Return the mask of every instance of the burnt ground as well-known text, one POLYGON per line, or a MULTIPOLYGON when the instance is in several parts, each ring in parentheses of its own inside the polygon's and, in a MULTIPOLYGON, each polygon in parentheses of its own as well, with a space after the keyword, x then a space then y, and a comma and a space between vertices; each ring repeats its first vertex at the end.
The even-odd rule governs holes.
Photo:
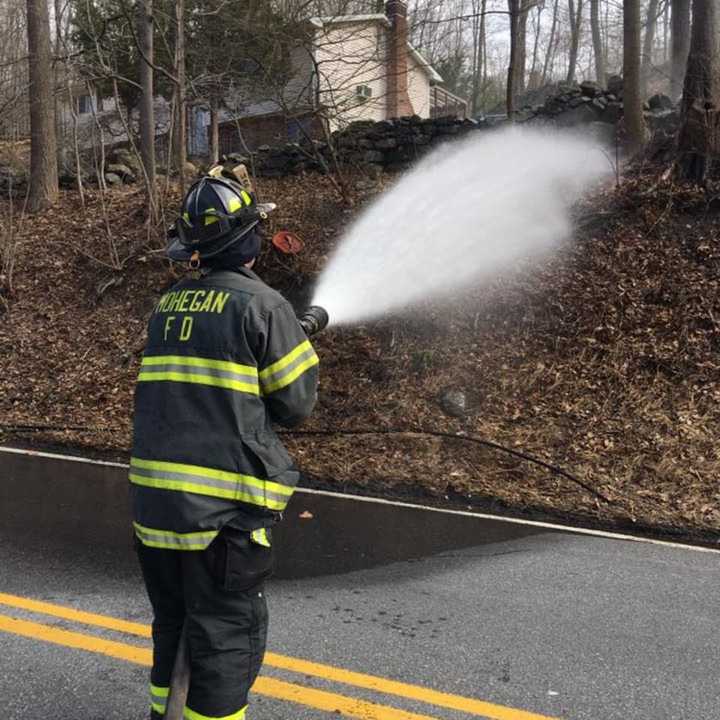
MULTIPOLYGON (((562 252, 443 307, 426 306, 411 314, 357 327, 329 330, 314 340, 322 361, 322 385, 317 412, 298 434, 285 437, 311 485, 548 519, 570 519, 587 525, 645 532, 714 543, 720 529, 720 456, 716 440, 720 434, 720 218, 706 194, 659 179, 661 170, 647 169, 625 178, 620 188, 607 188, 575 209, 577 234, 562 252), (480 437, 565 470, 572 478, 494 448, 427 432, 480 437), (465 413, 458 418, 442 399, 451 390, 465 393, 465 413)), ((84 210, 76 192, 65 192, 58 207, 36 218, 16 221, 15 273, 5 276, 0 309, 0 442, 125 458, 129 447, 133 386, 142 352, 145 322, 158 296, 179 274, 162 258, 162 239, 145 225, 142 191, 126 188, 106 194, 104 213, 100 196, 91 192, 84 210)), ((271 229, 292 229, 304 239, 306 248, 299 256, 282 256, 267 243, 258 273, 301 305, 338 238, 367 193, 358 191, 354 209, 346 209, 326 177, 308 176, 261 181, 260 191, 281 205, 271 229)), ((0 206, 6 229, 9 206, 0 206)), ((396 179, 385 175, 376 190, 396 179)))

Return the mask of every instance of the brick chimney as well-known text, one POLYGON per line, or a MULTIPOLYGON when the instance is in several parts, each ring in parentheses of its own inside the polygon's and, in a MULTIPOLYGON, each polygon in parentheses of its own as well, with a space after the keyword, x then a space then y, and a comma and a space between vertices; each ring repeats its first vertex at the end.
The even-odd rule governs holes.
POLYGON ((408 35, 407 4, 402 0, 386 0, 385 11, 392 25, 389 42, 388 55, 388 117, 409 117, 415 113, 408 92, 408 35))

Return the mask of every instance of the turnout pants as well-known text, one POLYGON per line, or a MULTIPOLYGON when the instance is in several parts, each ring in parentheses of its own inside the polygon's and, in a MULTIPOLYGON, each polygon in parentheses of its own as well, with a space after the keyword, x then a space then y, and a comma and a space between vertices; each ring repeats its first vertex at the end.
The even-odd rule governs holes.
POLYGON ((185 623, 190 659, 190 687, 184 714, 185 720, 243 720, 249 691, 259 672, 265 653, 268 615, 262 582, 272 572, 272 549, 254 542, 248 532, 225 528, 205 551, 192 551, 159 549, 146 546, 136 539, 136 547, 147 590, 154 613, 152 628, 154 650, 151 677, 151 719, 161 720, 165 713, 172 671, 182 630, 185 623))

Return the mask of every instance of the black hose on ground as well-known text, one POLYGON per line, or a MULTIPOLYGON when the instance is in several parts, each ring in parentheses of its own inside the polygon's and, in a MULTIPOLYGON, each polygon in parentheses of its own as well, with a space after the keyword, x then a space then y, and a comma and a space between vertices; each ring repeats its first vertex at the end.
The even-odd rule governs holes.
MULTIPOLYGON (((332 436, 343 435, 350 436, 373 435, 423 435, 473 443, 499 451, 539 466, 572 482, 608 504, 613 504, 612 500, 602 493, 560 467, 553 465, 522 451, 516 450, 488 440, 469 435, 424 429, 409 429, 390 428, 386 429, 336 429, 314 430, 284 430, 279 432, 280 435, 297 436, 332 436)), ((0 423, 0 431, 15 432, 42 432, 93 431, 97 432, 100 428, 68 426, 36 425, 10 424, 0 423)))
POLYGON ((351 436, 368 435, 422 435, 469 442, 500 451, 523 460, 533 463, 569 480, 610 505, 613 501, 598 490, 593 488, 563 469, 548 463, 524 452, 512 449, 494 442, 473 436, 447 432, 422 429, 415 430, 390 428, 391 429, 371 430, 289 430, 279 431, 279 435, 317 436, 347 435, 351 436))

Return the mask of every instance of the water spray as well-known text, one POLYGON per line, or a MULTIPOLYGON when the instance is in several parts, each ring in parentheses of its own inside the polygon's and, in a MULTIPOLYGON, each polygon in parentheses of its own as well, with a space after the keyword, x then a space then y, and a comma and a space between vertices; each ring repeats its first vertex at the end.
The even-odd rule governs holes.
POLYGON ((531 258, 535 260, 556 251, 573 235, 569 209, 595 182, 610 174, 611 168, 601 148, 586 139, 558 132, 514 128, 506 130, 476 133, 469 138, 437 149, 370 205, 344 235, 320 277, 311 304, 326 308, 333 324, 346 325, 382 317, 430 300, 453 300, 469 288, 475 288, 509 272, 531 258))

